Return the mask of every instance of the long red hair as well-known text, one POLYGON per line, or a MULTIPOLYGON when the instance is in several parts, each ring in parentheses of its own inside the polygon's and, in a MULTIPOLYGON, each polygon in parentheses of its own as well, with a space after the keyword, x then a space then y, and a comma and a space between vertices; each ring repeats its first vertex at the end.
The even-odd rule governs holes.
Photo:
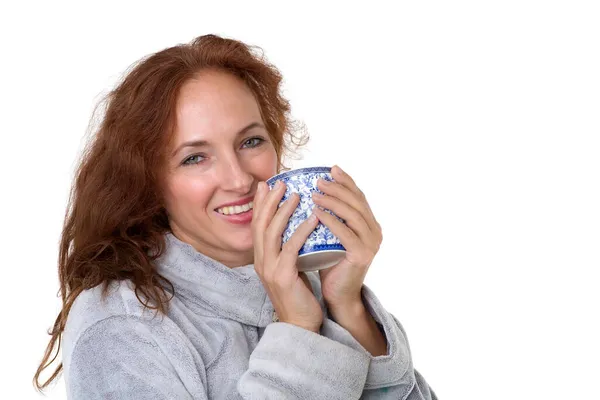
POLYGON ((282 77, 279 71, 265 59, 261 48, 214 35, 203 35, 190 42, 165 49, 142 59, 127 72, 121 82, 103 99, 103 117, 81 156, 71 191, 60 242, 58 264, 62 308, 49 332, 51 338, 33 380, 35 387, 41 391, 60 375, 63 363, 58 364, 50 377, 42 383, 40 376, 57 358, 69 311, 74 301, 82 291, 102 284, 105 294, 111 281, 128 279, 134 284, 136 295, 142 304, 161 313, 167 312, 172 285, 156 271, 152 262, 164 252, 164 233, 171 229, 163 204, 161 187, 163 166, 166 160, 166 151, 171 145, 175 106, 179 90, 184 83, 203 69, 219 69, 241 78, 254 93, 266 127, 277 152, 280 168, 283 155, 306 143, 308 136, 302 125, 290 117, 290 104, 281 94, 282 77))

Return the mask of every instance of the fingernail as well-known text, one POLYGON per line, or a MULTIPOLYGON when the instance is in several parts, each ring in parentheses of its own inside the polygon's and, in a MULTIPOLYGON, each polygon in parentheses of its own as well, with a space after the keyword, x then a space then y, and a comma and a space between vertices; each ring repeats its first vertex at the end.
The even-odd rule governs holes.
POLYGON ((276 186, 277 189, 281 188, 284 185, 282 181, 277 181, 276 186))
POLYGON ((309 218, 308 217, 309 222, 313 223, 317 220, 317 216, 313 213, 314 214, 311 214, 309 218))

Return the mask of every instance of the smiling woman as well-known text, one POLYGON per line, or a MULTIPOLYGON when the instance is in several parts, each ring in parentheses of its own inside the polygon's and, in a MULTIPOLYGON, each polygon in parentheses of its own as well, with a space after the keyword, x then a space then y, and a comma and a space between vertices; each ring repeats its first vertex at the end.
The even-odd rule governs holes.
POLYGON ((281 75, 255 48, 234 40, 207 34, 187 44, 167 48, 140 61, 108 96, 102 123, 85 151, 75 179, 60 244, 59 262, 62 308, 53 327, 48 347, 33 380, 41 391, 64 370, 68 398, 172 399, 259 398, 347 399, 351 398, 436 399, 428 384, 413 367, 405 331, 396 320, 361 281, 381 239, 380 230, 350 177, 337 168, 334 173, 339 185, 324 190, 332 207, 362 219, 355 226, 362 236, 347 253, 359 256, 330 270, 322 290, 318 274, 298 273, 296 266, 299 249, 318 222, 316 216, 304 222, 282 248, 281 234, 299 199, 293 197, 279 208, 283 186, 268 191, 264 181, 283 170, 282 157, 306 142, 307 136, 290 117, 290 103, 281 96, 281 75), (40 374, 54 363, 63 343, 62 362, 45 382, 40 374), (360 212, 347 204, 357 204, 360 212))
POLYGON ((173 132, 173 146, 176 150, 165 172, 164 189, 164 198, 172 233, 204 254, 233 267, 251 264, 253 258, 252 233, 250 226, 253 211, 236 209, 230 206, 247 206, 252 202, 258 183, 264 181, 277 172, 279 167, 278 152, 266 128, 254 94, 242 80, 228 73, 212 70, 203 70, 182 85, 175 108, 175 128, 173 132))

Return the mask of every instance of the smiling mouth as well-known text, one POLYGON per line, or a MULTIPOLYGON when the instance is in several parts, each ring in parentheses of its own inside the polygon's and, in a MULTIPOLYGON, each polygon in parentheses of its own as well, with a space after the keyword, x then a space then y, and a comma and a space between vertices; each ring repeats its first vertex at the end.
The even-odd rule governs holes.
POLYGON ((228 206, 216 209, 215 211, 223 215, 234 215, 241 214, 253 209, 253 201, 249 201, 251 202, 241 205, 232 206, 228 206))

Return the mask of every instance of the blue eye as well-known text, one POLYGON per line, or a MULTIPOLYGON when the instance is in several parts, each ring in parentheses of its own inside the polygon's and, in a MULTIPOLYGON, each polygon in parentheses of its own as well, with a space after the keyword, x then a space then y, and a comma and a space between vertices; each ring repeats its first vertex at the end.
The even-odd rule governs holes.
MULTIPOLYGON (((188 166, 200 164, 206 160, 206 156, 199 154, 193 155, 185 159, 182 163, 183 166, 188 166)), ((243 143, 242 148, 254 148, 259 147, 262 143, 266 141, 264 138, 258 137, 254 137, 247 140, 243 143)))
POLYGON ((265 140, 263 138, 257 137, 253 137, 244 142, 244 148, 247 144, 248 146, 246 147, 252 148, 257 147, 262 144, 265 140))
POLYGON ((185 166, 193 165, 201 163, 204 159, 205 158, 201 155, 194 155, 189 157, 181 164, 185 166), (202 159, 196 162, 190 162, 190 160, 194 160, 196 157, 200 157, 202 159))

